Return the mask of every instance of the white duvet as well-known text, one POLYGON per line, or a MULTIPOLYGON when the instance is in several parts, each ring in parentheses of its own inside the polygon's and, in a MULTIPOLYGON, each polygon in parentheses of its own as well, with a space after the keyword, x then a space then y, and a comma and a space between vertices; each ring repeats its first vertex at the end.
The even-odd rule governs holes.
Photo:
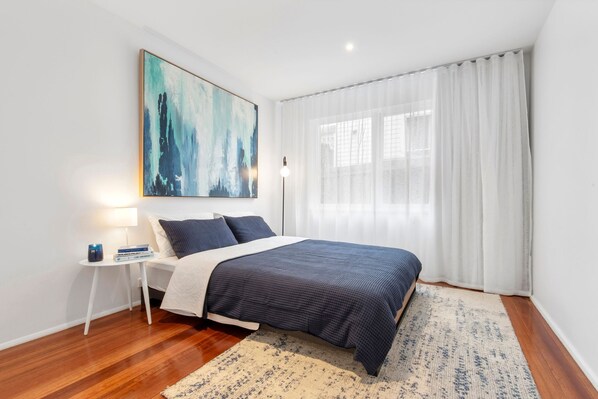
POLYGON ((269 250, 303 241, 306 238, 283 236, 274 236, 245 243, 217 249, 196 253, 180 259, 171 278, 161 305, 162 309, 175 313, 202 317, 207 289, 211 274, 217 265, 224 261, 269 250))

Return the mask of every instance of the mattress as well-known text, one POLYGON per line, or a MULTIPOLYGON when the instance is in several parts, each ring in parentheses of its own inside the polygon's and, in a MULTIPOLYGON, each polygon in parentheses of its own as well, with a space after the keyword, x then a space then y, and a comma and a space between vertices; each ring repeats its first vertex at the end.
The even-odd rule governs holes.
POLYGON ((165 292, 173 272, 179 259, 175 256, 169 257, 161 258, 150 260, 146 262, 147 267, 147 274, 148 286, 161 292, 165 292))
MULTIPOLYGON (((175 256, 170 257, 160 258, 150 260, 146 262, 146 267, 148 286, 158 291, 165 292, 179 259, 175 256)), ((254 331, 258 329, 261 324, 250 322, 242 321, 232 318, 209 312, 207 312, 207 319, 223 324, 233 325, 254 331)))

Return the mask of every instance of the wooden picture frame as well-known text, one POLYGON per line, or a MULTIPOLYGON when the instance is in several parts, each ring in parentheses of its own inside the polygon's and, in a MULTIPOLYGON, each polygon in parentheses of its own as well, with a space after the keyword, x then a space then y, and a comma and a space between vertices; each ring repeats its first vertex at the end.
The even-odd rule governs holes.
POLYGON ((140 55, 140 191, 143 196, 258 198, 258 106, 148 51, 141 49, 140 55))

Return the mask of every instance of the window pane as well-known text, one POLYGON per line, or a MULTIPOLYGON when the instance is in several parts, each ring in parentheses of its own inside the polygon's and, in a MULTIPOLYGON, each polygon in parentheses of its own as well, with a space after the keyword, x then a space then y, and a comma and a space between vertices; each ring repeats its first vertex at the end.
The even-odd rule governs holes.
POLYGON ((386 159, 400 158, 405 156, 405 119, 403 114, 398 115, 386 116, 383 120, 383 132, 384 151, 383 158, 386 159))
POLYGON ((383 121, 383 149, 382 172, 382 199, 384 203, 393 204, 424 204, 429 202, 430 178, 430 136, 431 110, 423 110, 414 112, 384 116, 383 121))
POLYGON ((321 202, 344 204, 352 203, 359 204, 372 203, 372 122, 371 118, 358 119, 321 125, 319 126, 321 149, 321 202))
POLYGON ((322 150, 322 160, 326 159, 328 165, 335 167, 339 167, 369 163, 372 161, 372 147, 371 143, 372 135, 372 127, 371 118, 365 118, 328 124, 320 126, 320 130, 322 150))
POLYGON ((430 146, 430 133, 431 111, 429 110, 405 114, 405 125, 408 132, 410 146, 409 147, 411 151, 418 151, 429 150, 430 146))

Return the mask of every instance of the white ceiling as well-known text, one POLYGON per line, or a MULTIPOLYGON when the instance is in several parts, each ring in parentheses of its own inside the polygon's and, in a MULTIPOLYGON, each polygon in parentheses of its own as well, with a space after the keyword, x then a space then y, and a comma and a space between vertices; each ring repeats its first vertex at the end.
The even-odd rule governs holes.
POLYGON ((148 28, 177 43, 223 69, 246 83, 254 90, 272 99, 283 99, 372 79, 511 49, 532 46, 555 0, 221 0, 217 1, 199 0, 93 0, 96 4, 142 27, 148 28), (344 48, 349 40, 356 46, 352 53, 347 53, 344 48))

